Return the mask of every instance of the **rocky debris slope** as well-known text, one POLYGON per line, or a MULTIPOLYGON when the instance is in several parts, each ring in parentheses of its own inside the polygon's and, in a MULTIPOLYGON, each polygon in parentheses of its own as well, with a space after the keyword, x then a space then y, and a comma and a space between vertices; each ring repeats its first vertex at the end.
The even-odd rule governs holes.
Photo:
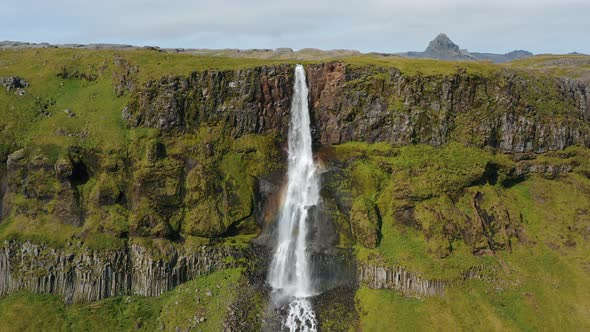
POLYGON ((22 290, 38 293, 49 293, 59 295, 67 303, 96 301, 111 296, 134 294, 149 296, 157 296, 190 279, 224 268, 240 266, 245 262, 242 258, 250 259, 248 250, 224 246, 203 246, 195 250, 191 250, 170 246, 162 253, 155 253, 142 245, 132 244, 125 249, 101 251, 82 250, 78 252, 74 252, 26 242, 6 241, 0 249, 0 297, 22 290))

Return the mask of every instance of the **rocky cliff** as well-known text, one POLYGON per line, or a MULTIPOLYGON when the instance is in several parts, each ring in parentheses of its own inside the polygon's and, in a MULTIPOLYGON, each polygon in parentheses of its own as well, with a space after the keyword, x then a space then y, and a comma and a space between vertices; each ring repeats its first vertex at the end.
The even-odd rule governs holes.
POLYGON ((49 293, 58 295, 67 303, 96 301, 111 296, 138 294, 146 296, 158 296, 180 284, 196 277, 210 273, 223 268, 245 266, 245 262, 252 259, 251 252, 230 247, 218 246, 203 246, 189 251, 177 246, 169 246, 158 252, 137 244, 132 244, 127 249, 98 251, 82 250, 76 252, 23 242, 4 242, 0 252, 0 297, 23 290, 36 293, 49 293))
MULTIPOLYGON (((585 84, 563 79, 529 78, 513 72, 501 71, 490 76, 471 74, 461 70, 452 75, 404 75, 399 70, 366 66, 353 66, 336 62, 306 66, 309 85, 316 145, 340 144, 351 141, 388 142, 398 146, 422 143, 436 146, 455 141, 479 147, 490 146, 504 152, 543 152, 562 149, 571 145, 590 146, 589 109, 590 89, 585 84)), ((252 133, 276 132, 285 134, 288 124, 286 120, 292 87, 291 70, 288 65, 244 71, 236 71, 195 73, 188 77, 171 78, 149 83, 134 96, 124 114, 131 125, 158 128, 165 130, 195 128, 201 123, 222 122, 229 126, 228 133, 237 136, 252 133)))

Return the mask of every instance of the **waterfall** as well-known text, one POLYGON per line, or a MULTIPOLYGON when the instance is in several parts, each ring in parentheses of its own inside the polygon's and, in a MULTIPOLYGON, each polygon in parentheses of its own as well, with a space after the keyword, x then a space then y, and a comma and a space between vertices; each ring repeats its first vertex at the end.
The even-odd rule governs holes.
POLYGON ((308 103, 308 90, 303 66, 297 65, 295 69, 295 77, 294 92, 291 108, 291 119, 288 137, 288 181, 279 215, 276 247, 269 271, 268 281, 273 289, 273 294, 282 301, 288 301, 288 313, 282 324, 291 331, 315 331, 317 323, 314 311, 308 298, 314 294, 311 278, 309 257, 307 251, 307 224, 310 209, 318 204, 319 198, 319 180, 312 154, 312 144, 308 103))

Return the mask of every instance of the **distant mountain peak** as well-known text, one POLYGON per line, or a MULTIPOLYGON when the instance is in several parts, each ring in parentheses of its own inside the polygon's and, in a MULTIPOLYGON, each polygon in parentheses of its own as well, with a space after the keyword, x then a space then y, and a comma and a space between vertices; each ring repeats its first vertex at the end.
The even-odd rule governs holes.
POLYGON ((531 56, 534 54, 530 52, 525 50, 515 50, 505 54, 505 56, 516 59, 516 58, 527 57, 531 56))
POLYGON ((456 44, 444 33, 439 33, 428 45, 428 46, 424 52, 412 52, 398 53, 402 56, 414 58, 426 58, 442 60, 453 60, 457 61, 470 60, 486 60, 499 63, 532 56, 532 53, 524 50, 517 50, 504 54, 470 52, 466 49, 462 49, 456 44))
POLYGON ((435 39, 430 42, 424 53, 424 56, 429 58, 450 60, 461 59, 472 59, 473 57, 466 51, 462 51, 459 46, 452 41, 446 34, 440 33, 435 39))
POLYGON ((459 46, 452 41, 446 34, 442 33, 440 33, 435 39, 430 42, 425 52, 429 52, 446 51, 454 51, 459 52, 460 50, 459 46))

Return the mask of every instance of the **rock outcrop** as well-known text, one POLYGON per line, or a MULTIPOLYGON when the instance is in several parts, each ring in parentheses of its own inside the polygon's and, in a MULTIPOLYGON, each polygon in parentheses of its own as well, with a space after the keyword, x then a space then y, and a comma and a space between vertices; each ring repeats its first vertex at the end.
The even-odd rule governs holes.
POLYGON ((445 288, 452 285, 461 284, 470 280, 480 280, 498 285, 502 284, 506 282, 498 277, 498 271, 496 267, 492 265, 479 265, 473 266, 465 270, 460 277, 452 280, 426 279, 400 266, 387 266, 368 264, 359 264, 357 272, 357 279, 360 284, 375 289, 390 289, 398 291, 407 296, 419 297, 438 296, 444 296, 445 288))
POLYGON ((44 214, 49 214, 65 223, 73 225, 81 225, 82 217, 79 203, 77 198, 78 194, 75 188, 76 182, 87 180, 88 176, 84 165, 67 160, 62 159, 55 161, 49 160, 50 156, 46 153, 34 153, 30 150, 22 149, 9 155, 6 164, 7 179, 2 211, 5 217, 12 210, 14 201, 21 197, 37 202, 35 206, 30 205, 24 209, 17 208, 16 213, 26 215, 32 218, 44 214), (49 201, 55 201, 55 206, 47 206, 49 201))
MULTIPOLYGON (((21 222, 42 220, 72 228, 73 241, 93 240, 88 234, 101 234, 125 242, 137 238, 166 238, 173 241, 187 235, 210 238, 255 234, 272 219, 278 205, 282 177, 284 158, 281 149, 286 140, 293 86, 293 68, 290 64, 237 70, 208 70, 184 76, 169 76, 138 86, 135 67, 124 61, 115 61, 118 72, 112 75, 116 94, 130 96, 122 115, 129 127, 156 128, 121 151, 100 151, 73 146, 61 150, 59 146, 38 144, 0 155, 7 167, 0 167, 0 217, 11 217, 11 224, 36 230, 37 224, 21 222), (275 205, 268 211, 267 201, 275 205)), ((590 87, 578 81, 524 76, 507 70, 484 75, 460 69, 451 74, 406 74, 395 68, 352 65, 341 62, 306 65, 312 121, 312 134, 316 147, 336 145, 348 142, 386 142, 394 146, 424 144, 439 146, 452 142, 513 154, 537 154, 577 145, 590 147, 590 87)), ((213 270, 242 264, 240 258, 253 261, 250 251, 224 246, 205 246, 190 251, 178 245, 159 253, 138 244, 129 244, 122 249, 99 251, 60 249, 31 243, 7 241, 0 251, 0 297, 20 290, 58 294, 67 302, 85 302, 123 294, 159 295, 180 283, 213 270)), ((524 238, 519 229, 520 218, 495 202, 496 196, 481 192, 464 194, 473 213, 469 215, 457 210, 452 201, 432 202, 456 212, 452 221, 446 214, 419 202, 435 195, 414 196, 410 205, 400 205, 390 213, 401 226, 425 230, 414 214, 419 207, 437 223, 456 227, 448 230, 455 239, 464 239, 476 255, 510 248, 513 238, 524 238)), ((341 190, 341 183, 350 180, 343 170, 334 167, 323 175, 322 207, 310 211, 323 223, 314 223, 310 247, 319 252, 340 244, 347 246, 357 243, 373 249, 379 245, 382 207, 369 198, 352 196, 351 190, 341 190)), ((354 280, 373 288, 390 288, 415 296, 440 295, 444 290, 444 282, 425 279, 402 268, 366 264, 357 267, 350 253, 315 254, 314 276, 322 290, 344 285, 354 280)), ((525 160, 518 162, 509 175, 511 181, 530 173, 553 177, 572 171, 572 164, 525 160)), ((481 168, 481 175, 465 182, 464 187, 486 179, 489 164, 481 168)), ((443 258, 449 251, 435 249, 433 253, 443 258)), ((393 171, 383 164, 382 174, 392 175, 393 171)), ((392 208, 398 197, 384 204, 392 208)), ((443 233, 434 227, 430 234, 443 233)))
POLYGON ((244 264, 243 258, 251 258, 248 250, 225 246, 202 246, 193 250, 170 246, 162 252, 156 252, 138 244, 132 244, 127 248, 118 250, 92 251, 84 249, 74 252, 26 242, 6 241, 0 249, 0 297, 22 290, 38 293, 49 293, 58 295, 67 303, 87 302, 99 300, 111 296, 135 294, 147 296, 157 296, 190 279, 224 268, 240 266, 244 264))
POLYGON ((6 77, 0 77, 0 86, 3 86, 6 90, 8 92, 15 90, 15 94, 22 96, 22 95, 26 94, 26 92, 25 88, 29 86, 29 83, 23 79, 17 76, 8 76, 6 77))

